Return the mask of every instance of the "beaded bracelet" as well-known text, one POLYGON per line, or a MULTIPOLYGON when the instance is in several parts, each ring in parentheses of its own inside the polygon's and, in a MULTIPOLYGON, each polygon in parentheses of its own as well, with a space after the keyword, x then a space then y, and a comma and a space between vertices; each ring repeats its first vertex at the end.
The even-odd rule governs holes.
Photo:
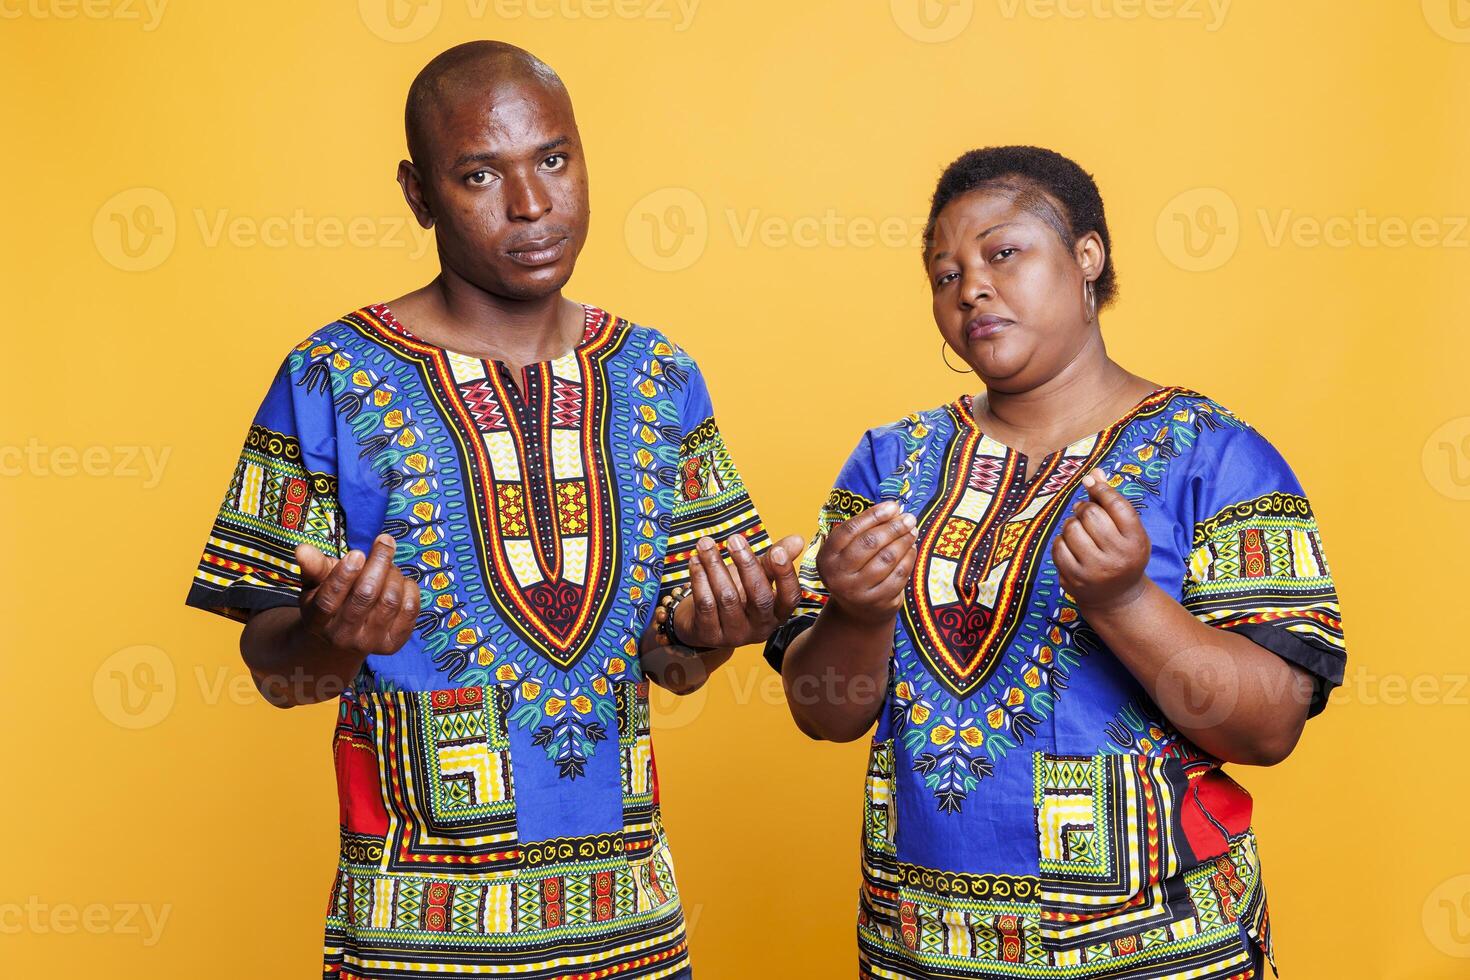
POLYGON ((676 587, 659 600, 655 613, 655 634, 657 643, 661 646, 679 646, 695 653, 706 652, 717 647, 696 646, 683 641, 676 631, 674 611, 678 604, 690 594, 691 590, 688 585, 676 587))

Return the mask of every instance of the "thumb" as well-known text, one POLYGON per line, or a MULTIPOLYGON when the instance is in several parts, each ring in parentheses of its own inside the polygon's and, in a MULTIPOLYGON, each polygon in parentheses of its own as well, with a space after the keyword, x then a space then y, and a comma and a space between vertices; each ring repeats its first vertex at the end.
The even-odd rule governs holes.
POLYGON ((304 588, 310 588, 321 584, 336 565, 337 559, 330 558, 313 545, 302 543, 295 548, 295 556, 300 567, 304 588))
POLYGON ((767 561, 767 572, 773 579, 779 574, 783 568, 794 567, 805 546, 805 539, 798 535, 788 535, 777 542, 764 554, 767 561), (779 561, 777 556, 779 552, 784 561, 779 561))

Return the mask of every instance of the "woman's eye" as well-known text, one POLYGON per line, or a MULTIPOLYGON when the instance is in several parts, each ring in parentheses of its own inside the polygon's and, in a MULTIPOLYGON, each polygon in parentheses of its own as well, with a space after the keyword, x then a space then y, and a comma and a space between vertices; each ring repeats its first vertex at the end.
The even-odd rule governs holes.
POLYGON ((553 154, 544 161, 544 168, 550 171, 557 171, 562 169, 566 166, 567 158, 565 154, 553 154))
POLYGON ((954 272, 947 272, 941 274, 935 281, 935 286, 940 287, 958 278, 958 274, 954 272))
POLYGON ((997 251, 998 252, 992 257, 992 261, 1001 260, 1018 251, 1015 247, 1005 247, 997 251))

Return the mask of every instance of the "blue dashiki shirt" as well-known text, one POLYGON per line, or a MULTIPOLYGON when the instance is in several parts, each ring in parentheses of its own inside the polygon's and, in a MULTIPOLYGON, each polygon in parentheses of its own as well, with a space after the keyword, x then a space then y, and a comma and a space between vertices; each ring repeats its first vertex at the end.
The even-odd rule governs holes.
POLYGON ((293 548, 303 541, 339 557, 386 531, 397 539, 395 566, 422 587, 422 609, 411 639, 394 655, 371 655, 339 705, 334 744, 342 845, 326 918, 324 977, 420 976, 424 971, 515 972, 516 976, 653 978, 681 974, 688 962, 684 920, 662 823, 639 641, 661 594, 687 580, 687 561, 698 537, 742 533, 759 553, 770 543, 720 435, 702 375, 692 358, 657 331, 585 306, 585 333, 573 352, 527 367, 518 381, 500 362, 462 355, 422 342, 380 304, 350 313, 302 341, 286 356, 255 417, 187 598, 188 604, 242 620, 253 610, 297 604, 302 589, 293 548))
POLYGON ((1219 765, 1178 733, 1085 621, 1059 582, 1050 547, 1095 465, 1138 510, 1153 547, 1146 574, 1205 623, 1244 635, 1314 675, 1313 716, 1343 677, 1345 652, 1338 602, 1311 506, 1287 463, 1261 434, 1217 402, 1189 389, 1166 386, 1145 397, 1113 425, 1035 461, 1028 480, 1025 456, 980 431, 969 397, 867 432, 840 472, 802 565, 802 604, 768 644, 767 657, 778 669, 787 643, 814 622, 827 597, 814 558, 831 527, 881 500, 897 500, 918 519, 918 556, 895 631, 890 681, 872 743, 866 784, 858 938, 863 976, 931 978, 1224 978, 1250 975, 1262 956, 1275 962, 1248 795, 1219 765))

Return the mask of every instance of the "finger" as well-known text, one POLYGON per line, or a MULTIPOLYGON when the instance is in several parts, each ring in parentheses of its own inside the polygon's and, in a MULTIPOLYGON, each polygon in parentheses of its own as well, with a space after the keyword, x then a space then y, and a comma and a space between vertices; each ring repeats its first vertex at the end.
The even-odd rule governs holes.
POLYGON ((916 540, 911 536, 906 539, 900 539, 887 547, 868 566, 865 573, 878 576, 879 584, 889 582, 896 570, 902 569, 911 570, 917 558, 918 550, 916 540), (893 554, 894 558, 890 565, 884 555, 893 554))
POLYGON ((712 538, 704 537, 698 543, 699 558, 714 598, 722 636, 740 632, 745 619, 741 595, 723 560, 720 549, 712 538))
POLYGON ((763 570, 769 580, 774 581, 778 578, 778 567, 775 558, 778 548, 786 564, 794 565, 807 546, 806 540, 797 535, 789 535, 777 541, 773 542, 772 546, 759 556, 763 570))
POLYGON ((1081 567, 1065 540, 1059 537, 1053 548, 1053 556, 1054 562, 1059 572, 1064 579, 1079 580, 1081 573, 1081 567))
POLYGON ((361 551, 354 549, 349 551, 333 568, 325 580, 314 591, 314 596, 308 600, 323 615, 328 618, 334 617, 341 608, 361 569, 366 557, 361 551))
POLYGON ((404 578, 404 601, 397 620, 393 628, 394 645, 393 650, 384 652, 396 652, 412 637, 418 617, 421 611, 422 591, 417 582, 404 578))
POLYGON ((1092 539, 1104 551, 1115 550, 1124 544, 1125 537, 1106 510, 1100 505, 1090 500, 1083 500, 1074 505, 1073 515, 1084 527, 1092 539))
POLYGON ((692 601, 696 635, 707 642, 711 638, 716 638, 721 636, 718 606, 703 563, 697 551, 689 558, 689 569, 692 601))
POLYGON ((775 612, 776 598, 762 564, 743 535, 736 534, 728 538, 726 543, 740 581, 743 585, 743 607, 747 621, 755 623, 765 630, 775 626, 775 612))
POLYGON ((775 617, 782 622, 792 613, 800 599, 800 587, 795 557, 801 553, 805 541, 799 536, 787 536, 766 553, 768 574, 775 584, 776 594, 775 617))
POLYGON ((1103 556, 1103 552, 1090 536, 1084 526, 1076 518, 1069 518, 1064 525, 1061 536, 1080 565, 1085 568, 1089 564, 1097 563, 1103 556))
POLYGON ((911 548, 897 563, 882 581, 870 591, 869 598, 874 601, 890 601, 897 598, 906 588, 917 558, 917 548, 911 548))
POLYGON ((389 652, 395 638, 395 626, 402 616, 404 602, 405 578, 394 568, 385 578, 379 598, 368 611, 367 620, 360 629, 359 638, 362 647, 372 654, 389 652))
POLYGON ((851 539, 894 518, 901 511, 897 501, 888 500, 866 509, 857 515, 844 521, 832 530, 828 537, 839 551, 845 549, 851 539))
POLYGON ((1116 488, 1112 487, 1100 469, 1095 468, 1083 479, 1083 483, 1091 499, 1105 510, 1121 533, 1125 535, 1131 534, 1136 530, 1142 530, 1142 524, 1135 507, 1116 488))
POLYGON ((295 556, 301 571, 301 577, 304 589, 308 590, 321 584, 337 563, 337 559, 329 557, 316 547, 307 542, 296 546, 295 556))
POLYGON ((381 597, 387 575, 392 566, 392 559, 396 543, 390 535, 380 534, 375 540, 361 572, 357 577, 347 601, 344 611, 349 620, 364 623, 368 621, 373 607, 381 597))
POLYGON ((911 529, 916 525, 914 515, 897 513, 888 522, 872 526, 858 533, 843 551, 843 557, 850 567, 863 568, 893 542, 905 537, 912 539, 911 529))
POLYGON ((916 546, 916 537, 914 533, 915 519, 912 514, 904 514, 897 519, 865 533, 848 552, 849 560, 859 564, 857 576, 860 580, 872 584, 883 580, 901 557, 916 546))

